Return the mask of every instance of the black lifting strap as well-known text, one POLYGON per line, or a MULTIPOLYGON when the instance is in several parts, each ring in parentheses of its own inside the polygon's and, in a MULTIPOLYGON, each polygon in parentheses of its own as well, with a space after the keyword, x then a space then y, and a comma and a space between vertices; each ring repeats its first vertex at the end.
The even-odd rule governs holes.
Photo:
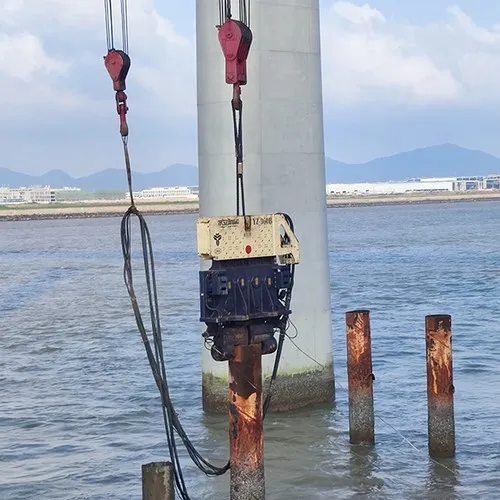
POLYGON ((238 97, 237 103, 233 98, 232 105, 233 126, 235 147, 236 165, 236 193, 237 215, 240 216, 240 196, 241 198, 241 211, 243 216, 246 216, 244 191, 243 170, 243 132, 242 128, 243 106, 242 99, 238 97))

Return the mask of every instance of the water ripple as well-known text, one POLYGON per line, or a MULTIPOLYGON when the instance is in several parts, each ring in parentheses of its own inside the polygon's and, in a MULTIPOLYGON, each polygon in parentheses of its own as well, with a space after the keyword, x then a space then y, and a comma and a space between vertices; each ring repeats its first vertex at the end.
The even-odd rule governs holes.
MULTIPOLYGON (((334 347, 338 385, 336 405, 279 415, 271 414, 265 424, 266 484, 268 499, 407 499, 495 498, 500 487, 500 463, 498 418, 500 395, 500 324, 497 313, 500 303, 500 203, 470 203, 466 204, 330 209, 328 213, 334 347), (424 315, 436 313, 453 314, 456 399, 457 459, 446 463, 457 476, 429 461, 427 451, 424 315), (350 447, 348 440, 348 419, 346 387, 344 310, 362 307, 371 309, 375 390, 377 442, 376 448, 350 447), (413 450, 390 426, 398 428, 420 451, 413 450), (488 238, 482 232, 486 220, 489 226, 488 238)), ((140 465, 167 456, 159 399, 136 328, 123 282, 118 218, 92 220, 31 221, 2 224, 0 243, 0 383, 3 391, 0 406, 0 499, 140 499, 140 465)), ((162 320, 168 348, 167 366, 176 408, 189 434, 207 457, 222 465, 227 458, 227 422, 224 416, 204 415, 201 410, 201 359, 197 303, 198 269, 194 215, 151 217, 150 226, 155 242, 162 320)), ((228 499, 228 478, 207 479, 198 472, 182 451, 188 487, 196 499, 228 499)))

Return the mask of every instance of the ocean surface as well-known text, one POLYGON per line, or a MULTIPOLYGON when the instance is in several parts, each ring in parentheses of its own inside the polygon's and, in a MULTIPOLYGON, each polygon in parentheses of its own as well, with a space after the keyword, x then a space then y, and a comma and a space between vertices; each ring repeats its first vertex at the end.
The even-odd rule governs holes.
MULTIPOLYGON (((380 498, 409 499, 500 498, 500 202, 328 209, 333 324, 332 329, 337 386, 335 404, 288 414, 269 414, 265 424, 266 498, 275 500, 380 498), (453 315, 457 457, 440 465, 429 460, 427 453, 427 431, 424 318, 427 313, 453 315), (369 308, 372 313, 373 360, 375 376, 376 446, 372 448, 349 446, 344 312, 354 308, 369 308)), ((141 463, 168 459, 159 400, 122 280, 122 259, 119 235, 120 218, 0 222, 0 499, 141 499, 141 463)), ((155 249, 168 372, 172 395, 184 426, 204 455, 222 465, 227 457, 227 416, 206 416, 201 411, 200 327, 198 321, 198 268, 194 215, 148 216, 155 249)), ((228 499, 228 477, 206 478, 182 454, 191 499, 228 499)))

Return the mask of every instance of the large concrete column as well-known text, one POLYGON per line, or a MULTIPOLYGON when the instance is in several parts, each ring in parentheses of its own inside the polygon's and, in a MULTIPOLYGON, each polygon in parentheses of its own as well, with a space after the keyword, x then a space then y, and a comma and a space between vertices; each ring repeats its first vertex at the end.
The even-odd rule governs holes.
MULTIPOLYGON (((325 179, 319 17, 319 0, 251 0, 251 27, 254 37, 248 61, 248 84, 242 88, 246 207, 249 214, 285 212, 291 215, 301 247, 301 263, 297 266, 291 318, 298 330, 297 345, 315 359, 321 366, 304 355, 288 340, 285 344, 271 410, 288 410, 315 403, 332 401, 334 392, 325 191, 325 179)), ((230 101, 233 89, 225 83, 223 55, 217 39, 218 0, 197 0, 198 125, 200 212, 204 217, 236 214, 234 145, 230 101)), ((203 395, 204 409, 212 411, 227 410, 227 363, 212 361, 209 351, 203 349, 203 395)), ((270 376, 274 355, 263 356, 263 376, 270 376)), ((288 333, 295 335, 293 326, 288 333)))

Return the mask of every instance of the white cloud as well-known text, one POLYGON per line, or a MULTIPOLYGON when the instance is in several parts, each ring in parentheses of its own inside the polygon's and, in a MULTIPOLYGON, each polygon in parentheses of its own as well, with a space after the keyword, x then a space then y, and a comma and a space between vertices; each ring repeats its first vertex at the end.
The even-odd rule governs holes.
POLYGON ((64 74, 66 70, 66 65, 62 62, 56 60, 49 57, 46 53, 39 38, 29 33, 20 33, 10 36, 0 33, 0 67, 10 76, 23 82, 31 82, 37 73, 44 73, 49 75, 58 74, 64 74))
MULTIPOLYGON (((27 109, 35 112, 37 108, 50 109, 54 117, 58 110, 84 110, 99 113, 105 103, 112 104, 114 99, 112 85, 103 63, 106 47, 103 0, 2 0, 0 7, 0 78, 3 88, 2 105, 10 103, 11 108, 17 107, 17 113, 24 97, 27 109)), ((148 108, 150 114, 161 113, 166 117, 194 116, 196 111, 195 88, 194 41, 179 35, 170 21, 162 17, 156 9, 154 0, 135 0, 129 3, 129 33, 132 64, 128 79, 129 102, 137 114, 148 108)), ((117 48, 121 48, 121 25, 115 23, 115 37, 117 48)), ((113 0, 115 21, 119 21, 120 8, 117 0, 113 0)), ((108 113, 111 106, 105 106, 108 113)), ((11 118, 16 112, 12 109, 11 118)))
POLYGON ((322 25, 322 42, 325 104, 337 107, 347 107, 371 102, 404 106, 446 105, 461 106, 479 105, 500 100, 500 30, 499 26, 485 27, 479 26, 457 6, 449 7, 442 21, 424 25, 413 25, 390 18, 368 4, 361 5, 351 2, 339 1, 333 3, 329 9, 323 12, 322 25))
POLYGON ((141 0, 142 8, 137 4, 130 3, 130 29, 130 37, 132 65, 130 72, 130 83, 138 85, 142 91, 140 101, 146 107, 157 112, 162 116, 184 116, 189 115, 195 118, 196 110, 195 51, 194 36, 192 40, 182 36, 177 33, 171 21, 162 17, 153 7, 153 1, 147 0, 141 0))
POLYGON ((340 18, 354 25, 369 25, 374 22, 385 22, 385 18, 383 14, 368 4, 361 6, 348 2, 342 2, 335 2, 331 10, 340 18))
MULTIPOLYGON (((443 12, 443 20, 423 25, 414 25, 394 19, 390 12, 382 12, 369 3, 362 4, 346 1, 334 1, 322 14, 322 40, 325 105, 344 108, 371 103, 411 107, 441 104, 457 106, 478 106, 500 101, 500 26, 480 26, 456 5, 443 12)), ((1 0, 0 5, 0 80, 2 84, 0 103, 3 108, 0 120, 17 115, 29 120, 29 113, 44 107, 54 117, 60 112, 79 112, 108 114, 113 102, 112 86, 104 67, 102 57, 105 53, 103 0, 1 0)), ((135 114, 154 114, 162 120, 175 119, 180 117, 194 119, 196 110, 195 57, 194 33, 188 38, 179 34, 171 20, 164 18, 155 7, 155 0, 135 0, 129 3, 131 69, 128 80, 129 104, 135 114)), ((119 14, 118 1, 114 0, 115 14, 119 14)), ((120 39, 120 28, 116 26, 116 36, 120 39)))
POLYGON ((9 120, 16 118, 26 119, 41 103, 58 103, 59 107, 66 108, 73 108, 76 103, 75 96, 66 89, 57 89, 57 82, 59 78, 65 78, 68 68, 65 62, 49 56, 44 48, 40 39, 31 33, 21 32, 10 35, 0 33, 0 80, 2 84, 2 92, 0 92, 0 105, 2 109, 2 119, 9 120))

